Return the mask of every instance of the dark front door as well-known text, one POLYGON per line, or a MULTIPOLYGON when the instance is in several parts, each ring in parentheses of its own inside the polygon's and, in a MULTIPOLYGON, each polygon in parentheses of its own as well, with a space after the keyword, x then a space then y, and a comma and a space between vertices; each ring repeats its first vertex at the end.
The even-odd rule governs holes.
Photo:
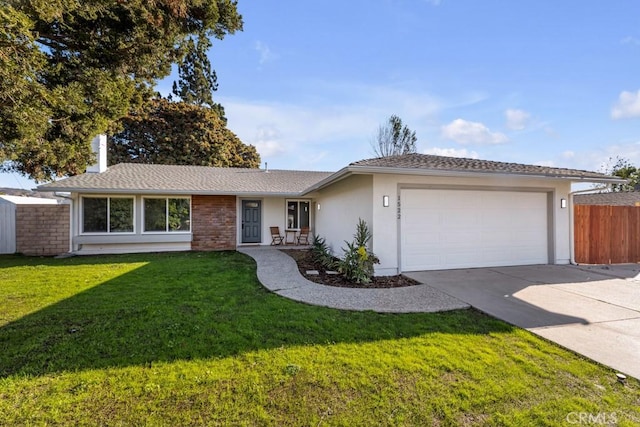
POLYGON ((242 243, 261 243, 261 201, 257 200, 242 200, 242 243))

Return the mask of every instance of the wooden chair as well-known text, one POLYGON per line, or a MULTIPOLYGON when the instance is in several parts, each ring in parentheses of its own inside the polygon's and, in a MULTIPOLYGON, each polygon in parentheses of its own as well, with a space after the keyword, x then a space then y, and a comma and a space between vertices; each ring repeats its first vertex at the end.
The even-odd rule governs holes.
POLYGON ((309 238, 310 231, 309 227, 302 227, 300 231, 300 233, 297 239, 298 246, 299 245, 303 244, 310 245, 309 238))
POLYGON ((271 226, 270 229, 272 240, 271 245, 282 245, 284 242, 284 238, 280 233, 279 227, 277 226, 271 226))

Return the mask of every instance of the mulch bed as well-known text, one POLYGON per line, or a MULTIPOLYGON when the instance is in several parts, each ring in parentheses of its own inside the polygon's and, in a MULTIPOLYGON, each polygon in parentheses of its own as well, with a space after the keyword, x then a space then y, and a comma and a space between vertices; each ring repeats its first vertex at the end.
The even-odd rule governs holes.
POLYGON ((321 266, 315 263, 309 250, 287 249, 281 251, 292 257, 297 263, 300 273, 307 279, 314 282, 330 286, 356 288, 391 288, 412 286, 420 283, 403 275, 387 276, 374 276, 369 284, 361 284, 350 282, 343 276, 339 274, 327 274, 327 271, 321 266), (317 275, 308 275, 306 271, 315 270, 320 273, 317 275))

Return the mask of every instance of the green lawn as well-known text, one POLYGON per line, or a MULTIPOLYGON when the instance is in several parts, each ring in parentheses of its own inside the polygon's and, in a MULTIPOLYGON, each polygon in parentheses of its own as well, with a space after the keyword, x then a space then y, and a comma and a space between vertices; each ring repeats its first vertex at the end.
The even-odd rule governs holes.
POLYGON ((0 425, 297 425, 575 425, 577 421, 616 421, 620 425, 640 425, 640 386, 633 378, 625 385, 616 382, 613 371, 584 359, 521 330, 472 310, 435 314, 383 314, 342 311, 300 304, 267 292, 257 281, 253 260, 236 252, 127 255, 57 259, 0 256, 0 425))

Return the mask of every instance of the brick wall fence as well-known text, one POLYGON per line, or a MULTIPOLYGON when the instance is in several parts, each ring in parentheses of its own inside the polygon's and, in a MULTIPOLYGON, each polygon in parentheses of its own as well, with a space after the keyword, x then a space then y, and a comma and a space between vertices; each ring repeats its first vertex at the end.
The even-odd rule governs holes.
POLYGON ((192 198, 192 250, 235 250, 237 230, 236 223, 236 196, 202 196, 194 195, 192 198))
POLYGON ((69 252, 69 233, 70 221, 68 204, 60 204, 56 205, 16 205, 16 251, 25 255, 36 256, 53 256, 69 252))

